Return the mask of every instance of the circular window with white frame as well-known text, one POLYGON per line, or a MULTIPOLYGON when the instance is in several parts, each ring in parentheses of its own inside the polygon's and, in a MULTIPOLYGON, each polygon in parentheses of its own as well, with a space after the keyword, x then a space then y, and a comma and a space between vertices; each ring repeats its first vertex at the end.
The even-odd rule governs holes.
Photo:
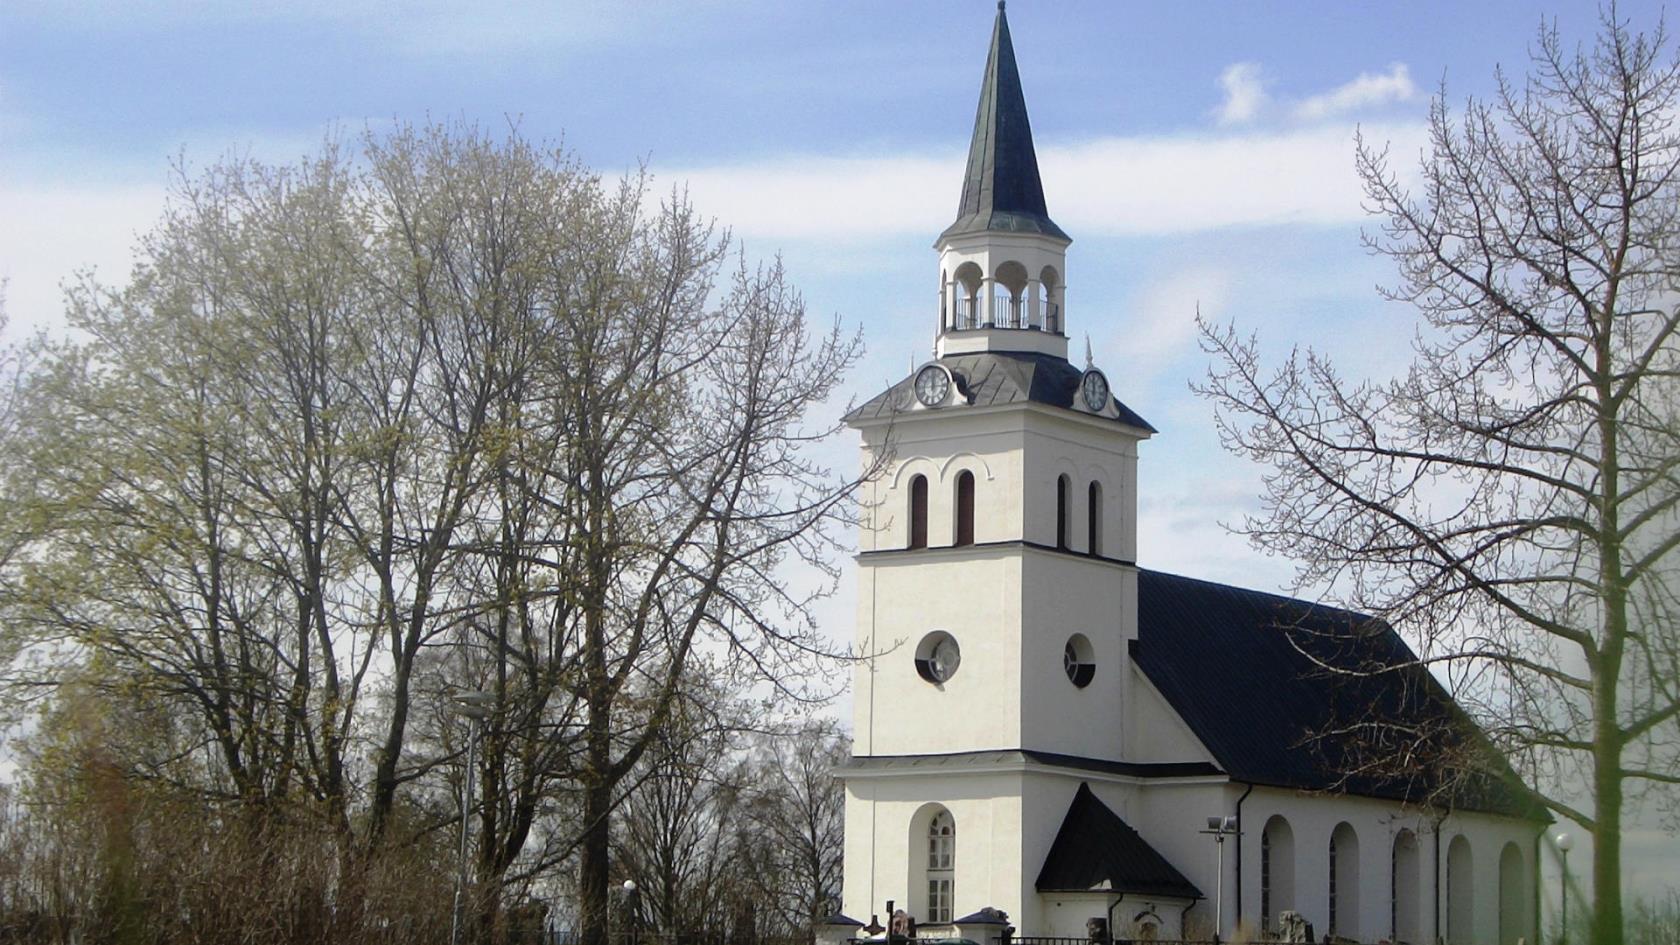
POLYGON ((1069 637, 1064 646, 1063 661, 1064 671, 1071 683, 1078 688, 1083 688, 1089 685, 1094 678, 1096 667, 1093 648, 1089 640, 1082 634, 1075 633, 1069 637))
POLYGON ((954 675, 960 663, 960 650, 954 637, 946 631, 936 630, 925 635, 917 647, 915 654, 915 664, 918 674, 925 680, 936 685, 942 685, 954 675))

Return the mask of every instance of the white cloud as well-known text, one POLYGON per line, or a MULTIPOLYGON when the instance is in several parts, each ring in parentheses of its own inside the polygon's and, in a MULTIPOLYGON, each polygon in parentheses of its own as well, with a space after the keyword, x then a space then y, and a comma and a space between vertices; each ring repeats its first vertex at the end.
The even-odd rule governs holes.
POLYGON ((102 281, 119 284, 127 280, 137 236, 151 227, 164 209, 164 187, 124 184, 105 186, 41 185, 25 188, 0 188, 0 218, 8 221, 0 230, 0 277, 8 279, 7 308, 19 337, 38 327, 52 328, 63 324, 61 283, 71 278, 78 269, 95 268, 102 281))
POLYGON ((1253 120, 1267 101, 1268 96, 1264 88, 1260 64, 1255 62, 1239 62, 1226 67, 1221 74, 1220 83, 1225 93, 1225 99, 1215 113, 1220 125, 1231 125, 1247 123, 1253 120))
POLYGON ((1394 102, 1412 101, 1417 95, 1417 89, 1411 79, 1407 65, 1397 62, 1385 73, 1362 73, 1353 80, 1328 92, 1301 100, 1293 109, 1294 118, 1301 121, 1318 121, 1347 114, 1354 111, 1394 102))
POLYGON ((1189 267, 1166 274, 1145 285, 1124 307, 1125 313, 1116 333, 1123 341, 1112 342, 1112 349, 1125 351, 1128 359, 1140 366, 1162 366, 1169 359, 1185 352, 1194 346, 1198 310, 1205 319, 1218 320, 1224 312, 1230 295, 1231 275, 1223 269, 1209 265, 1189 267))
MULTIPOLYGON (((1230 227, 1286 225, 1347 226, 1363 223, 1362 192, 1353 168, 1351 131, 1341 126, 1281 131, 1099 139, 1041 148, 1040 155, 1051 215, 1075 237, 1181 234, 1230 227)), ((871 241, 886 237, 930 237, 955 214, 962 159, 954 154, 944 158, 913 155, 870 157, 791 156, 689 169, 657 169, 661 185, 686 181, 695 202, 763 251, 788 241, 818 241, 844 255, 865 252, 871 241)), ((61 316, 60 283, 80 267, 96 265, 107 280, 120 281, 126 274, 136 233, 147 231, 163 208, 164 186, 134 184, 127 178, 104 185, 37 180, 0 189, 0 276, 10 276, 9 307, 16 327, 56 323, 61 316)), ((1426 143, 1422 125, 1366 126, 1370 139, 1393 141, 1396 153, 1414 153, 1426 143)), ((285 153, 285 145, 308 150, 302 143, 288 141, 260 151, 285 153)), ((96 179, 96 170, 78 165, 78 180, 96 179)))
MULTIPOLYGON (((1192 232, 1224 227, 1292 224, 1321 226, 1357 224, 1365 219, 1361 187, 1354 170, 1351 128, 1322 127, 1273 133, 1105 138, 1078 144, 1040 147, 1040 160, 1052 217, 1074 235, 1151 235, 1192 232)), ((948 159, 908 156, 859 158, 787 157, 705 168, 657 170, 664 181, 687 182, 692 197, 703 211, 716 214, 744 236, 773 239, 851 239, 878 235, 931 234, 955 212, 962 162, 955 154, 948 159)), ((1365 128, 1369 139, 1393 141, 1396 153, 1416 152, 1425 142, 1421 124, 1365 128)))

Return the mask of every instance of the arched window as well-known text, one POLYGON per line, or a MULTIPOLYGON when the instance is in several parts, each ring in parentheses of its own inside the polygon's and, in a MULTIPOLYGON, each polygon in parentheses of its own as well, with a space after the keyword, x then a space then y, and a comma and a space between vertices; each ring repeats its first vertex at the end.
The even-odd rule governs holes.
POLYGON ((1475 933, 1473 908, 1474 900, 1473 867, 1470 844, 1463 835, 1458 835, 1449 843, 1447 859, 1447 937, 1449 941, 1463 945, 1473 942, 1475 933))
POLYGON ((1261 916, 1263 929, 1276 932, 1275 921, 1281 912, 1294 909, 1294 861, 1292 829, 1282 816, 1274 816, 1266 822, 1261 835, 1261 916))
POLYGON ((955 841, 954 836, 954 819, 949 811, 941 810, 931 819, 927 838, 928 847, 927 887, 928 891, 926 923, 949 923, 953 916, 952 907, 955 841))
POLYGON ((1526 876, 1522 851, 1515 842, 1508 842, 1502 849, 1499 866, 1499 942, 1503 945, 1510 945, 1529 938, 1528 920, 1531 913, 1527 907, 1527 896, 1528 880, 1526 876))
POLYGON ((1094 556, 1102 554, 1101 541, 1101 523, 1103 507, 1102 496, 1102 488, 1099 482, 1093 480, 1088 487, 1088 522, 1087 551, 1094 556))
POLYGON ((1056 541, 1055 545, 1056 549, 1064 550, 1068 549, 1070 526, 1070 481, 1067 475, 1062 475, 1057 478, 1056 508, 1057 522, 1056 541))
POLYGON ((928 543, 927 523, 928 519, 928 482, 924 475, 916 475, 910 481, 910 529, 909 548, 914 549, 926 548, 928 543))
POLYGON ((1357 835, 1351 825, 1344 822, 1338 825, 1332 833, 1329 848, 1328 932, 1333 936, 1358 939, 1359 892, 1358 845, 1357 835))
POLYGON ((1414 945, 1420 941, 1419 914, 1419 851, 1416 836, 1411 830, 1401 830, 1395 837, 1391 859, 1391 885, 1390 918, 1391 935, 1396 942, 1414 945))
POLYGON ((970 545, 974 543, 974 516, 975 482, 973 472, 964 469, 958 476, 956 482, 956 507, 954 544, 958 546, 970 545))

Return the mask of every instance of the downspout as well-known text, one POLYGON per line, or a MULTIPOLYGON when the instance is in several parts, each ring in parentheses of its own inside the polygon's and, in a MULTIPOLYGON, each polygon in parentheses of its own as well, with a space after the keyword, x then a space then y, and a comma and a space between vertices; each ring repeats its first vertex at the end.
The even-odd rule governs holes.
POLYGON ((1180 941, 1184 941, 1187 913, 1206 897, 1198 896, 1189 903, 1181 912, 1179 935, 1180 941))
POLYGON ((1108 907, 1106 911, 1108 930, 1108 939, 1111 944, 1116 940, 1115 926, 1113 917, 1115 908, 1120 904, 1124 897, 1123 891, 1108 907))
POLYGON ((1235 923, 1234 928, 1241 925, 1243 920, 1243 855, 1243 831, 1242 809, 1243 803, 1254 789, 1254 785, 1249 783, 1244 793, 1239 799, 1236 805, 1237 831, 1235 843, 1236 856, 1235 877, 1236 892, 1235 901, 1235 923))
POLYGON ((1443 905, 1441 894, 1441 881, 1440 845, 1441 827, 1447 815, 1443 813, 1435 819, 1433 849, 1433 885, 1434 889, 1433 916, 1433 939, 1437 944, 1442 941, 1440 926, 1441 922, 1443 905))

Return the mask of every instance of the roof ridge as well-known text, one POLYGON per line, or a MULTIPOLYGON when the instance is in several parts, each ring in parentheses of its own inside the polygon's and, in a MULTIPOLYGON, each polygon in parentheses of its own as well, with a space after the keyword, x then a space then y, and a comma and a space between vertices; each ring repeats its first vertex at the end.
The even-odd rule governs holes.
POLYGON ((1140 576, 1149 575, 1232 591, 1253 597, 1262 597, 1286 603, 1303 605, 1317 612, 1358 618, 1365 621, 1372 621, 1388 625, 1386 619, 1379 616, 1306 598, 1290 596, 1282 593, 1257 589, 1140 566, 1138 570, 1140 576))

